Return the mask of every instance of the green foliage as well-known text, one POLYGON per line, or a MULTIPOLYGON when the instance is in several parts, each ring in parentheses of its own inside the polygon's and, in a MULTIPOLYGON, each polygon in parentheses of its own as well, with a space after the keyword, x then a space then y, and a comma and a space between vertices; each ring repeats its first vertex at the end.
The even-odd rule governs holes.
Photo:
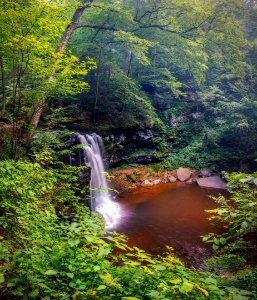
POLYGON ((29 154, 34 157, 35 161, 39 163, 43 166, 51 165, 54 163, 56 166, 61 164, 60 159, 62 161, 79 148, 81 148, 81 145, 74 145, 68 149, 65 145, 65 139, 69 138, 72 134, 72 132, 68 130, 36 130, 34 137, 31 142, 29 154))
MULTIPOLYGON (((160 132, 170 131, 177 140, 174 144, 174 153, 180 152, 184 156, 182 148, 187 147, 194 151, 199 151, 200 161, 194 163, 196 153, 190 157, 182 159, 181 164, 201 166, 207 161, 220 168, 251 161, 256 154, 256 110, 256 37, 252 29, 255 25, 256 10, 254 6, 239 0, 223 1, 168 1, 164 0, 158 1, 100 1, 86 3, 78 27, 74 32, 65 51, 57 51, 61 36, 75 9, 81 5, 80 1, 65 0, 61 2, 57 1, 4 1, 1 5, 0 24, 3 29, 0 35, 1 42, 0 51, 2 82, 1 90, 3 114, 12 120, 12 148, 17 148, 27 142, 22 132, 32 130, 34 113, 52 99, 59 99, 51 102, 50 114, 45 117, 47 127, 63 126, 75 118, 88 128, 92 122, 105 131, 115 129, 153 128, 160 132), (90 72, 88 80, 92 83, 90 91, 84 76, 97 67, 96 72, 90 72), (191 139, 192 134, 197 135, 197 139, 191 139)), ((17 153, 13 153, 13 158, 18 157, 17 153)))
POLYGON ((257 294, 257 272, 256 268, 251 269, 253 270, 248 270, 242 271, 239 273, 233 276, 226 278, 221 279, 220 282, 220 286, 223 287, 230 287, 231 291, 235 286, 239 289, 244 290, 245 291, 241 294, 251 299, 255 299, 257 294), (246 291, 251 291, 253 295, 249 295, 249 292, 246 291))
POLYGON ((169 147, 166 141, 165 136, 164 137, 162 136, 157 136, 159 137, 155 137, 153 138, 153 142, 155 145, 157 150, 160 151, 162 152, 160 153, 162 153, 166 152, 169 148, 169 147))
POLYGON ((253 161, 256 156, 257 151, 256 144, 257 137, 256 132, 256 103, 255 98, 242 97, 237 89, 237 96, 234 89, 230 96, 216 86, 204 87, 206 88, 201 92, 195 93, 193 102, 191 99, 182 106, 167 111, 165 118, 171 121, 172 127, 175 137, 173 152, 170 159, 175 166, 179 166, 179 163, 196 168, 202 167, 208 165, 221 170, 236 170, 248 167, 250 162, 253 171, 254 165, 253 161))
POLYGON ((257 179, 257 173, 250 174, 236 173, 231 173, 233 174, 227 175, 228 183, 231 192, 230 197, 226 198, 222 196, 213 199, 218 203, 218 208, 207 212, 212 213, 209 219, 216 224, 221 223, 226 231, 222 234, 211 234, 205 237, 204 240, 213 243, 213 249, 221 253, 239 253, 249 259, 256 251, 256 246, 254 242, 254 237, 256 234, 257 223, 256 218, 256 199, 257 191, 256 187, 257 179))
POLYGON ((46 118, 46 124, 48 128, 52 128, 59 127, 57 128, 64 127, 69 123, 73 121, 73 119, 68 117, 67 116, 67 108, 59 107, 61 108, 51 108, 49 113, 46 118))
MULTIPOLYGON (((80 20, 88 24, 93 24, 97 29, 96 31, 89 27, 80 29, 74 33, 69 46, 76 55, 84 55, 89 52, 97 63, 97 72, 91 77, 93 84, 90 93, 79 97, 80 101, 76 103, 80 109, 90 111, 93 115, 93 120, 105 129, 135 127, 153 127, 158 129, 168 127, 169 119, 164 125, 161 120, 163 116, 167 111, 180 105, 177 99, 183 97, 187 100, 191 100, 192 92, 199 89, 203 84, 218 55, 219 53, 222 60, 220 64, 225 72, 238 69, 237 66, 242 64, 243 57, 241 48, 245 42, 240 28, 239 15, 235 16, 235 12, 243 8, 237 0, 221 4, 216 1, 197 1, 193 4, 189 1, 150 1, 146 3, 142 1, 125 1, 120 2, 110 1, 100 1, 88 4, 87 9, 80 20), (216 57, 211 50, 215 48, 216 57)), ((220 73, 215 78, 220 78, 220 73)))
POLYGON ((205 148, 202 142, 203 141, 194 140, 196 141, 193 141, 187 146, 181 149, 177 149, 173 150, 170 156, 165 162, 165 164, 168 164, 169 168, 174 169, 181 167, 187 167, 195 169, 199 169, 208 166, 210 157, 209 153, 203 148, 205 148))
MULTIPOLYGON (((52 1, 48 2, 40 1, 25 1, 21 2, 5 1, 1 3, 1 13, 0 18, 1 26, 3 30, 1 36, 1 57, 5 63, 5 70, 8 76, 13 80, 18 80, 17 85, 22 81, 22 86, 19 86, 19 105, 22 105, 24 110, 33 104, 35 105, 40 100, 46 96, 51 96, 61 94, 71 94, 78 93, 89 86, 86 82, 75 80, 74 76, 85 76, 93 65, 93 61, 83 62, 79 62, 77 58, 69 53, 56 53, 56 46, 61 33, 69 21, 69 17, 65 11, 70 5, 69 1, 64 1, 62 4, 58 1, 52 1), (13 68, 17 69, 17 79, 13 74, 13 68)), ((8 94, 8 101, 12 101, 11 97, 12 87, 9 85, 8 94)))
MULTIPOLYGON (((110 85, 113 95, 122 105, 124 122, 128 128, 131 127, 136 126, 140 128, 148 127, 152 128, 153 127, 160 128, 165 127, 161 121, 158 116, 156 111, 151 102, 148 96, 141 91, 140 87, 136 81, 128 77, 124 71, 119 69, 115 69, 115 71, 112 75, 110 79, 111 80, 110 85)), ((119 129, 122 124, 119 123, 119 129)))
POLYGON ((206 265, 210 271, 221 275, 220 286, 222 286, 227 290, 234 294, 234 299, 254 299, 257 297, 256 282, 257 278, 256 273, 256 268, 254 264, 256 257, 256 242, 255 244, 257 223, 256 222, 256 192, 257 174, 232 173, 226 175, 230 189, 230 196, 226 198, 222 196, 214 198, 218 205, 216 209, 208 211, 211 215, 209 219, 215 226, 222 225, 222 233, 211 233, 203 237, 203 241, 211 243, 216 255, 212 258, 206 261, 206 265))
MULTIPOLYGON (((69 51, 58 51, 57 47, 59 43, 63 31, 70 21, 70 15, 75 7, 76 1, 34 1, 30 0, 22 1, 9 1, 8 0, 0 2, 0 24, 1 28, 0 41, 1 79, 1 92, 2 96, 1 100, 2 114, 10 120, 9 127, 9 131, 11 147, 11 158, 23 157, 19 152, 23 145, 27 145, 32 135, 33 131, 37 125, 43 109, 52 98, 62 95, 73 95, 89 90, 89 85, 84 79, 90 70, 95 69, 95 63, 89 58, 81 61, 69 51)), ((8 144, 8 138, 4 142, 8 144)))
POLYGON ((204 262, 206 266, 210 272, 214 272, 216 274, 221 274, 221 275, 227 272, 234 272, 245 269, 246 264, 246 260, 242 257, 238 255, 232 254, 224 254, 226 255, 221 255, 215 256, 211 258, 204 262))
POLYGON ((146 54, 149 47, 153 46, 153 44, 151 41, 142 39, 136 36, 129 32, 122 31, 114 32, 114 36, 115 40, 124 42, 124 46, 126 46, 131 50, 138 61, 140 63, 144 65, 148 65, 151 63, 150 62, 146 54))
POLYGON ((229 295, 217 287, 217 281, 210 273, 200 273, 187 269, 178 259, 173 256, 172 249, 168 249, 165 257, 154 258, 138 248, 131 248, 126 245, 124 237, 113 233, 106 233, 98 216, 94 214, 90 214, 87 208, 80 202, 76 183, 77 177, 72 175, 76 170, 70 167, 57 171, 44 169, 38 164, 19 161, 15 162, 8 161, 0 163, 0 176, 3 183, 0 188, 1 232, 0 257, 1 261, 0 272, 0 286, 2 290, 2 296, 14 299, 72 299, 178 299, 223 299, 229 295))
MULTIPOLYGON (((33 223, 37 223, 40 218, 40 214, 44 214, 43 210, 35 214, 35 210, 37 207, 37 202, 38 198, 46 193, 48 193, 52 190, 55 180, 52 175, 52 173, 41 169, 40 164, 26 164, 20 161, 16 164, 7 161, 5 162, 1 162, 0 168, 1 172, 1 181, 2 183, 0 191, 1 205, 1 225, 7 235, 12 234, 16 231, 19 235, 19 239, 22 240, 31 234, 31 229, 33 229, 33 223)), ((46 209, 48 208, 47 201, 45 204, 46 209)), ((50 218, 44 221, 47 221, 51 223, 50 218)))
POLYGON ((9 159, 11 155, 11 146, 10 135, 5 130, 0 128, 0 160, 9 159))

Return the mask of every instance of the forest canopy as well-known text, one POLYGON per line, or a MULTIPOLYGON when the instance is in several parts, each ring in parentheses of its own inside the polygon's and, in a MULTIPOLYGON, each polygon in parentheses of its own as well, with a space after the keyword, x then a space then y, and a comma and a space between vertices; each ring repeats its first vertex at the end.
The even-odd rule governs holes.
MULTIPOLYGON (((34 1, 1 1, 1 44, 0 48, 1 82, 1 112, 2 124, 1 129, 9 141, 6 146, 12 157, 18 157, 20 148, 29 143, 40 121, 47 122, 41 115, 61 107, 60 116, 107 130, 137 128, 148 128, 162 133, 164 147, 169 141, 168 137, 173 136, 174 156, 171 161, 187 156, 187 152, 199 153, 201 166, 215 160, 223 166, 225 160, 240 163, 254 159, 256 155, 256 45, 256 1, 233 0, 229 1, 139 1, 34 1), (194 139, 187 139, 191 135, 195 135, 194 139), (251 134, 251 139, 245 140, 251 134)), ((182 163, 190 165, 190 159, 182 163)))

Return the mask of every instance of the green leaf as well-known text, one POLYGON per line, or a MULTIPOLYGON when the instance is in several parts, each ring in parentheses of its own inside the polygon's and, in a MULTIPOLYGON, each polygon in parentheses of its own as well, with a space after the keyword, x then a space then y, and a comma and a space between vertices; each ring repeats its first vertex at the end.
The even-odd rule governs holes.
POLYGON ((80 241, 81 240, 76 238, 72 238, 68 240, 68 244, 73 247, 74 246, 75 246, 79 245, 80 241))
POLYGON ((95 272, 99 271, 101 269, 100 266, 94 266, 93 268, 95 272))
POLYGON ((216 285, 217 284, 217 280, 211 277, 207 277, 209 278, 205 279, 206 284, 207 283, 216 285))
POLYGON ((219 246, 214 244, 212 246, 213 250, 217 251, 219 248, 219 246))
POLYGON ((39 295, 39 291, 37 288, 35 291, 34 289, 31 293, 30 292, 28 296, 31 298, 35 298, 39 295))
POLYGON ((239 182, 244 183, 250 182, 250 181, 254 179, 252 176, 246 176, 248 177, 239 180, 239 182))
POLYGON ((229 231, 230 236, 231 235, 235 235, 237 231, 235 226, 233 229, 232 227, 229 231))
POLYGON ((22 188, 18 187, 17 190, 17 191, 21 196, 23 193, 23 192, 22 188))
POLYGON ((69 278, 73 279, 71 278, 74 278, 74 273, 68 273, 66 274, 69 278))
POLYGON ((151 291, 147 294, 147 295, 151 297, 151 298, 158 299, 160 298, 160 293, 157 291, 153 290, 151 291))
POLYGON ((248 226, 249 228, 248 222, 244 221, 243 223, 242 221, 241 227, 244 229, 248 229, 248 226))
POLYGON ((79 227, 79 223, 75 222, 71 223, 70 229, 73 231, 74 231, 78 228, 76 227, 79 227))
POLYGON ((224 245, 224 243, 225 245, 227 240, 224 238, 220 238, 220 244, 224 245))
POLYGON ((218 246, 220 244, 220 240, 216 238, 214 240, 214 244, 216 244, 218 246))
POLYGON ((178 278, 176 279, 169 280, 171 283, 176 284, 182 282, 182 280, 178 278))
POLYGON ((106 289, 106 286, 105 285, 101 285, 99 286, 98 286, 97 290, 102 290, 106 289))
POLYGON ((162 271, 166 270, 166 267, 164 266, 157 266, 154 268, 158 271, 162 271))
POLYGON ((34 197, 35 195, 35 193, 31 190, 28 191, 28 192, 31 197, 34 197))
POLYGON ((5 280, 4 275, 5 274, 0 274, 0 283, 4 283, 5 280))
POLYGON ((187 281, 184 281, 182 287, 179 289, 183 292, 186 292, 187 293, 193 290, 194 286, 191 282, 187 281))
POLYGON ((57 275, 58 272, 54 270, 48 270, 43 274, 51 276, 53 275, 57 275))

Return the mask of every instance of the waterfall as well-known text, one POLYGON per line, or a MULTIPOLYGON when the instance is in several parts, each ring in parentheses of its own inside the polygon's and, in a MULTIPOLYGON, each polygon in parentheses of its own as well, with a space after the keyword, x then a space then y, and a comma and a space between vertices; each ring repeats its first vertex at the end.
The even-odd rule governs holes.
POLYGON ((91 135, 78 135, 78 138, 81 144, 83 144, 83 159, 87 165, 88 164, 91 169, 90 191, 91 201, 91 209, 98 212, 104 219, 106 223, 106 228, 112 228, 116 223, 119 218, 119 207, 117 203, 113 202, 109 187, 107 182, 105 169, 103 160, 104 148, 103 143, 101 137, 96 134, 91 135))

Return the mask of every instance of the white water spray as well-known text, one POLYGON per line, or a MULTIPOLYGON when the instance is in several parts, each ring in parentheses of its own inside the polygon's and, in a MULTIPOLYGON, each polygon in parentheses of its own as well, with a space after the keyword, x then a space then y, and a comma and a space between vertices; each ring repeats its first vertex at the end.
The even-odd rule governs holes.
POLYGON ((91 209, 101 214, 104 219, 106 223, 106 228, 109 229, 114 227, 120 216, 119 207, 117 203, 113 202, 112 197, 110 193, 108 185, 102 156, 104 151, 103 143, 101 137, 96 134, 90 135, 78 135, 79 140, 83 146, 83 152, 84 160, 87 162, 91 169, 90 191, 91 197, 91 209))

